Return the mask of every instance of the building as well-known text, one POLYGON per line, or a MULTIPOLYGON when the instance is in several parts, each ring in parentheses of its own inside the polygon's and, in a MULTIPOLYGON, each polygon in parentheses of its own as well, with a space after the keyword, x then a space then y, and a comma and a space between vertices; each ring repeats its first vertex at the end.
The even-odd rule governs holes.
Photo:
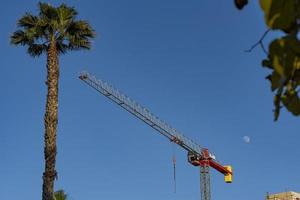
POLYGON ((266 199, 267 200, 300 200, 300 193, 295 192, 291 191, 287 192, 285 192, 274 194, 267 194, 266 199))

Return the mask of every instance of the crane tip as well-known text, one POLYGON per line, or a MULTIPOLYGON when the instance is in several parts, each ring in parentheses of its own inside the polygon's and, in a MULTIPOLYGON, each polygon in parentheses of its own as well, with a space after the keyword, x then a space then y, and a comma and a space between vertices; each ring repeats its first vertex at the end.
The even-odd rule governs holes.
POLYGON ((87 76, 85 75, 81 75, 80 74, 79 79, 83 80, 87 79, 87 76))

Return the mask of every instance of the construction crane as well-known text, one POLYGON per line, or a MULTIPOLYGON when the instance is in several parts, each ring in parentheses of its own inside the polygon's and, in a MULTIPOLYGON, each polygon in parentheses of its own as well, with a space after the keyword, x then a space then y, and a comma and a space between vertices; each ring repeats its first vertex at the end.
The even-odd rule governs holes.
POLYGON ((200 167, 200 180, 201 200, 211 200, 210 179, 210 175, 209 171, 211 167, 224 175, 224 181, 227 183, 231 183, 233 174, 231 166, 224 166, 219 163, 214 156, 207 148, 203 148, 198 144, 184 135, 174 128, 150 112, 146 107, 142 106, 106 82, 96 77, 85 71, 81 72, 79 78, 83 81, 88 85, 93 88, 112 101, 154 129, 159 133, 167 138, 172 142, 178 145, 187 151, 188 162, 195 166, 200 167))

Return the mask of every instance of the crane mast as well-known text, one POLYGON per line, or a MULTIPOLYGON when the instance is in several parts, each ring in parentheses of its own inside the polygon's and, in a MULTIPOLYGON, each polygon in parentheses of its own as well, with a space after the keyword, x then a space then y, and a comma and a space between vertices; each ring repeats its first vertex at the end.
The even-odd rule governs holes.
POLYGON ((141 105, 124 94, 103 80, 99 79, 92 75, 88 72, 84 71, 85 72, 81 72, 79 78, 87 84, 118 105, 154 129, 159 133, 167 138, 172 142, 180 146, 188 152, 188 160, 192 165, 201 167, 200 168, 201 200, 211 200, 210 183, 210 179, 209 170, 211 166, 225 176, 225 182, 229 183, 232 182, 232 171, 231 166, 223 166, 215 160, 215 156, 210 153, 208 149, 202 147, 198 144, 156 116, 152 113, 145 107, 141 105))

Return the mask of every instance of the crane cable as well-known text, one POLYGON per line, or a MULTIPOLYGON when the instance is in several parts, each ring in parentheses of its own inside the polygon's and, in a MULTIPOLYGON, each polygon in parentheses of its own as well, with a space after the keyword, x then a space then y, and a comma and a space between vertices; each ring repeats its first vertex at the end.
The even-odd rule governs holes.
POLYGON ((176 193, 176 158, 177 157, 173 156, 173 169, 174 173, 173 171, 174 183, 174 193, 176 193))
POLYGON ((173 166, 173 174, 174 188, 174 193, 176 193, 176 157, 174 147, 174 145, 172 145, 173 154, 172 158, 173 166))

